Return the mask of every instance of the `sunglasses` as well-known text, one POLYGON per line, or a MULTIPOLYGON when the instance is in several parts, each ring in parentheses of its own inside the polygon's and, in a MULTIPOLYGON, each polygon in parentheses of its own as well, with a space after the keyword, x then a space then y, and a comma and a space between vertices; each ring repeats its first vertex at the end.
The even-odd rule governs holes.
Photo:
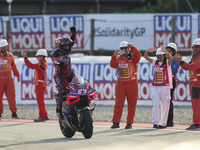
POLYGON ((192 49, 196 48, 196 49, 200 47, 199 45, 195 45, 191 47, 193 48, 192 49))
POLYGON ((129 48, 127 47, 120 47, 120 50, 124 50, 123 49, 125 50, 129 48))
POLYGON ((162 54, 158 54, 157 57, 162 56, 164 55, 162 54))

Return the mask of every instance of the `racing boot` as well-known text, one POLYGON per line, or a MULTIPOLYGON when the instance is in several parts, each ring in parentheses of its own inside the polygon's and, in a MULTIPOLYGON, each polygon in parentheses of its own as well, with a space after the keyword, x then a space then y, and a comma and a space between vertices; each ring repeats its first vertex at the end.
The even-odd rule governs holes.
POLYGON ((62 110, 62 106, 63 98, 59 97, 55 100, 57 100, 56 111, 57 116, 59 119, 63 119, 64 115, 63 117, 62 110))
POLYGON ((64 115, 63 117, 62 110, 62 106, 56 105, 56 112, 57 116, 59 119, 63 119, 64 115))

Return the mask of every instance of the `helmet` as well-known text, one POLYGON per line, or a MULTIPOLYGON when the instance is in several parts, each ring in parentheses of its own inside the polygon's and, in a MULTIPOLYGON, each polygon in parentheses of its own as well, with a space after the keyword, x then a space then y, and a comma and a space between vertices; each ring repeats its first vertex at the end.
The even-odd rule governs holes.
POLYGON ((198 38, 194 40, 192 44, 192 46, 196 45, 200 45, 200 38, 198 38))
POLYGON ((161 51, 163 49, 159 48, 158 48, 156 52, 156 55, 163 54, 165 54, 165 52, 161 51))
POLYGON ((1 39, 0 42, 0 47, 4 47, 8 45, 8 44, 7 40, 3 39, 1 39))
POLYGON ((57 49, 65 54, 69 54, 70 50, 71 52, 71 47, 73 43, 73 41, 69 38, 64 36, 62 37, 57 39, 56 41, 57 49), (64 49, 64 47, 63 46, 68 44, 69 45, 69 49, 64 49))
POLYGON ((119 48, 123 47, 127 47, 128 43, 129 42, 123 41, 119 44, 119 48))
POLYGON ((36 54, 35 56, 48 56, 47 51, 44 49, 39 49, 36 54))
POLYGON ((177 47, 175 43, 169 43, 168 42, 167 47, 174 49, 177 53, 177 47))

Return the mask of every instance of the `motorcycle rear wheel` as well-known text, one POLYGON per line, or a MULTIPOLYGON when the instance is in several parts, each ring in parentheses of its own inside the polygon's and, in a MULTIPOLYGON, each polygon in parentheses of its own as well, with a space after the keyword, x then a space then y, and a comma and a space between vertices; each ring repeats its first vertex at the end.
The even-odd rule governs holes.
POLYGON ((91 138, 93 134, 93 122, 90 111, 89 110, 85 110, 81 113, 83 113, 83 116, 81 125, 83 132, 82 131, 83 136, 87 139, 91 138))
POLYGON ((60 119, 59 121, 59 125, 62 133, 65 137, 70 138, 72 138, 74 136, 75 132, 76 131, 71 130, 67 124, 65 120, 66 119, 60 119))

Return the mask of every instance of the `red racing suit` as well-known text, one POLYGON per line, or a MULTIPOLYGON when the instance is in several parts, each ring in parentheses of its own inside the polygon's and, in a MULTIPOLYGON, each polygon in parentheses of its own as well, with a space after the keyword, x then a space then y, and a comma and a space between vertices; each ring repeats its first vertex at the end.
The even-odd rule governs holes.
POLYGON ((26 64, 28 68, 33 69, 35 69, 34 79, 35 87, 36 99, 38 104, 39 112, 39 117, 44 118, 48 115, 45 104, 44 97, 45 92, 47 85, 48 84, 46 79, 47 69, 47 63, 46 59, 43 60, 35 64, 31 63, 28 58, 25 58, 25 64, 26 64))
POLYGON ((14 76, 19 77, 20 77, 19 71, 17 69, 13 55, 9 52, 8 52, 4 55, 3 56, 0 52, 0 114, 4 113, 3 112, 3 97, 4 91, 7 98, 10 109, 12 113, 17 112, 16 103, 15 90, 14 79, 13 81, 11 70, 13 71, 14 76))
POLYGON ((182 68, 185 70, 190 70, 189 77, 190 85, 191 89, 191 93, 192 97, 191 96, 191 101, 193 112, 193 124, 196 125, 200 125, 200 53, 198 54, 193 56, 192 59, 191 64, 189 63, 183 62, 183 61, 180 63, 182 68))
POLYGON ((133 54, 132 53, 131 59, 125 58, 121 55, 114 56, 114 55, 111 57, 110 66, 117 69, 117 80, 115 88, 115 95, 116 97, 114 109, 114 113, 113 117, 112 122, 120 123, 120 121, 122 114, 123 109, 125 100, 125 97, 127 97, 128 111, 127 119, 126 123, 132 124, 134 119, 136 107, 138 96, 138 90, 137 71, 137 64, 139 61, 141 57, 141 54, 139 50, 134 46, 132 46, 131 50, 133 54))

